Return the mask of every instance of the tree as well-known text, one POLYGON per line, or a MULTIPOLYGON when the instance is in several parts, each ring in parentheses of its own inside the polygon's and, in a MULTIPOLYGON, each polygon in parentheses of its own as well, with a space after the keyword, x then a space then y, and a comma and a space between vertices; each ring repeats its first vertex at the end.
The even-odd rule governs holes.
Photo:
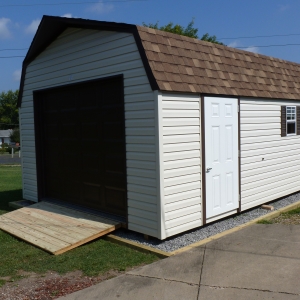
POLYGON ((19 126, 19 117, 17 104, 18 98, 18 90, 14 91, 10 90, 8 92, 4 92, 0 93, 0 129, 8 129, 15 128, 19 126))
MULTIPOLYGON (((147 27, 177 34, 187 36, 193 38, 198 39, 198 29, 194 27, 194 19, 186 26, 188 27, 184 27, 178 24, 173 25, 175 24, 173 22, 169 22, 167 25, 159 27, 158 23, 160 23, 158 21, 154 24, 151 23, 147 24, 143 22, 143 26, 147 27)), ((202 36, 201 40, 222 45, 225 45, 217 40, 216 36, 211 36, 207 33, 202 36)))
POLYGON ((158 24, 159 23, 158 21, 154 24, 151 23, 147 25, 148 24, 143 23, 143 26, 168 32, 186 36, 193 38, 198 38, 197 31, 198 33, 198 29, 193 27, 194 23, 194 20, 192 20, 188 25, 186 28, 178 24, 175 24, 175 25, 171 22, 164 26, 159 27, 158 24))
POLYGON ((215 35, 211 36, 207 33, 203 35, 201 39, 201 40, 217 44, 224 45, 222 42, 217 41, 217 39, 215 35))
POLYGON ((11 131, 10 138, 11 142, 20 143, 20 132, 19 128, 14 128, 16 129, 13 129, 12 133, 11 131))

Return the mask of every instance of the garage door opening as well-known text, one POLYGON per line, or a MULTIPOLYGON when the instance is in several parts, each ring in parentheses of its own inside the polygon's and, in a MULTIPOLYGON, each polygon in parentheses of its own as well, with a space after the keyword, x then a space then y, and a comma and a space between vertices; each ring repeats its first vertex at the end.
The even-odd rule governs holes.
POLYGON ((126 152, 125 134, 124 98, 123 75, 108 78, 90 81, 47 89, 34 92, 34 110, 36 141, 36 154, 39 201, 45 199, 53 199, 68 203, 82 206, 103 212, 120 216, 127 216, 126 152))

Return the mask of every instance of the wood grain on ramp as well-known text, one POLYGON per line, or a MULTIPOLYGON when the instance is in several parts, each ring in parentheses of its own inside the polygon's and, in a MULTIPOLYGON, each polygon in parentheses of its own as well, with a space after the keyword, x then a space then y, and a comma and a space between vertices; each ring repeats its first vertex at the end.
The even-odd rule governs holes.
POLYGON ((39 202, 39 203, 10 212, 0 216, 0 229, 42 249, 55 255, 60 254, 86 243, 113 231, 121 226, 120 222, 115 221, 91 214, 79 211, 47 202, 39 202))

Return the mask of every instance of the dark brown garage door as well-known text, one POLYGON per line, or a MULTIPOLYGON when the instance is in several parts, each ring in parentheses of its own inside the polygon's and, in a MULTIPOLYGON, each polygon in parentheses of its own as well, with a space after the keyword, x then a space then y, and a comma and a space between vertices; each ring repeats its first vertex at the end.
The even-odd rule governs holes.
POLYGON ((50 198, 84 206, 113 214, 125 216, 127 212, 126 171, 125 131, 124 112, 123 77, 117 77, 88 82, 40 91, 34 93, 38 181, 39 198, 50 198))

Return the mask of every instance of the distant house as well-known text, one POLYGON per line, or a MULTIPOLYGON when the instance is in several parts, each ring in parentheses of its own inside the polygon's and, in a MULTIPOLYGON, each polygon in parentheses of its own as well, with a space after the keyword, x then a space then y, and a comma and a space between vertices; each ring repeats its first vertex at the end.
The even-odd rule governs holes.
POLYGON ((11 129, 9 130, 0 130, 0 146, 4 143, 10 143, 10 135, 12 131, 11 129))

